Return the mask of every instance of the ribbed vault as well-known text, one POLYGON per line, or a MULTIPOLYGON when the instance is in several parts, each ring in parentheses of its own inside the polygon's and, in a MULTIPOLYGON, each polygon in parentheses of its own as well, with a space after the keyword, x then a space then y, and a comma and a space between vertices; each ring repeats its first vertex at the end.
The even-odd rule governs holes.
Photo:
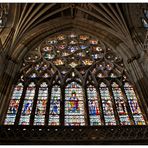
POLYGON ((138 88, 144 97, 142 98, 147 98, 147 83, 145 79, 145 75, 143 70, 139 62, 140 55, 143 49, 143 39, 139 37, 141 34, 142 38, 143 28, 139 30, 140 24, 140 18, 142 14, 143 10, 142 9, 147 7, 144 3, 143 5, 133 4, 113 4, 81 3, 77 4, 77 3, 71 4, 65 3, 61 4, 51 3, 46 4, 42 3, 26 3, 19 4, 15 3, 10 5, 7 22, 4 29, 0 32, 0 38, 2 43, 2 47, 0 49, 0 62, 2 66, 0 70, 0 74, 1 78, 0 84, 5 84, 1 88, 2 96, 6 96, 7 86, 11 87, 12 80, 18 71, 23 59, 27 52, 33 49, 38 45, 47 37, 63 31, 67 31, 72 30, 79 32, 79 31, 97 37, 101 41, 102 41, 109 47, 113 49, 116 53, 122 57, 127 70, 131 73, 131 77, 137 84, 138 88))
MULTIPOLYGON (((11 44, 8 54, 14 61, 18 61, 18 57, 24 54, 20 52, 26 52, 23 48, 27 46, 34 38, 37 42, 46 36, 54 33, 58 31, 63 29, 74 28, 79 29, 83 31, 91 33, 108 43, 115 47, 122 43, 127 47, 126 52, 124 56, 128 56, 130 58, 136 55, 137 51, 133 44, 131 36, 129 30, 122 12, 122 5, 118 4, 89 4, 91 3, 83 4, 44 4, 36 3, 38 4, 32 3, 34 4, 19 4, 15 5, 18 13, 16 19, 17 23, 14 27, 14 33, 11 44)), ((118 51, 123 53, 126 51, 118 51)))

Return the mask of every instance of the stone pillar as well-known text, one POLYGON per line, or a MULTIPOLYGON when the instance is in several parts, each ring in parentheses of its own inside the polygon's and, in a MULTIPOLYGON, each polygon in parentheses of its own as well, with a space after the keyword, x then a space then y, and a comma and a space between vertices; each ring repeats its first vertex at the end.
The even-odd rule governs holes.
POLYGON ((13 88, 12 90, 12 85, 14 81, 15 76, 18 69, 18 65, 9 59, 8 59, 5 57, 1 57, 1 63, 2 67, 0 78, 0 123, 1 125, 3 120, 4 120, 7 110, 8 105, 10 98, 10 97, 12 94, 13 88))
POLYGON ((129 65, 129 69, 128 69, 134 82, 136 86, 136 88, 140 97, 140 100, 142 104, 141 105, 144 109, 145 113, 148 119, 148 82, 146 77, 144 73, 143 74, 143 70, 137 60, 134 60, 130 62, 129 65))
POLYGON ((148 49, 143 51, 142 51, 141 55, 140 62, 144 71, 147 78, 148 80, 148 49))

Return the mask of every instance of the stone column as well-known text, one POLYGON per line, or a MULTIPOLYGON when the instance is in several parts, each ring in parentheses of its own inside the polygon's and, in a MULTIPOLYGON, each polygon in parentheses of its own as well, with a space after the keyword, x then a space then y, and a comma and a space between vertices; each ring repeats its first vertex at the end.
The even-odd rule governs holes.
POLYGON ((148 119, 148 83, 147 78, 143 72, 143 70, 141 66, 140 65, 137 60, 134 60, 132 61, 127 65, 129 65, 129 69, 128 69, 134 82, 136 86, 136 88, 138 92, 140 98, 141 104, 141 105, 143 108, 148 119))
POLYGON ((1 57, 0 61, 2 62, 0 63, 2 66, 0 72, 0 123, 1 125, 5 117, 7 110, 10 98, 12 94, 13 90, 13 83, 15 80, 16 73, 18 69, 18 65, 9 59, 8 59, 5 57, 1 57))

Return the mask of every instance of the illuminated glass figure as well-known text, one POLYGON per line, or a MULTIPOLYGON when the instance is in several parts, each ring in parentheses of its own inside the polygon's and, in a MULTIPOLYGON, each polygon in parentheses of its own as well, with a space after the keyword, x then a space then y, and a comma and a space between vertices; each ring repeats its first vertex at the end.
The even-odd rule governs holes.
POLYGON ((69 99, 70 101, 69 102, 71 107, 69 109, 70 112, 74 112, 79 110, 78 105, 78 99, 76 95, 76 92, 74 91, 73 90, 72 95, 69 99))

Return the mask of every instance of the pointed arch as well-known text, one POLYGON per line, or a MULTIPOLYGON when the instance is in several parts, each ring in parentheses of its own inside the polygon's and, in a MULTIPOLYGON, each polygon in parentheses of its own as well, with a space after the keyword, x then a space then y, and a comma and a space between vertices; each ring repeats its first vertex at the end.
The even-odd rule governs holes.
MULTIPOLYGON (((121 57, 114 52, 111 48, 107 46, 104 42, 100 41, 95 37, 81 32, 71 31, 67 31, 54 34, 42 41, 42 43, 37 47, 33 46, 24 58, 23 68, 20 71, 20 75, 23 74, 21 79, 19 80, 27 87, 26 96, 24 91, 24 93, 20 107, 20 112, 16 120, 17 124, 32 125, 50 125, 48 126, 56 125, 77 126, 92 125, 130 125, 131 123, 128 119, 129 114, 131 120, 130 107, 122 100, 126 97, 123 86, 125 82, 130 82, 124 73, 126 73, 121 57), (29 93, 30 86, 29 84, 34 82, 37 85, 33 86, 33 92, 29 93), (47 86, 43 86, 41 85, 47 81, 47 86), (63 113, 60 113, 62 109, 63 113), (124 95, 123 97, 122 91, 124 95)), ((141 116, 136 117, 133 112, 135 124, 140 124, 140 122, 144 123, 144 120, 140 111, 141 116)))
POLYGON ((71 69, 66 75, 64 81, 66 84, 67 84, 73 81, 77 81, 77 83, 81 83, 82 85, 83 81, 83 78, 79 71, 78 71, 75 69, 71 69))
POLYGON ((56 71, 52 78, 52 85, 57 85, 55 84, 60 85, 63 81, 63 80, 61 75, 59 71, 56 71))
POLYGON ((97 81, 94 75, 88 70, 86 74, 85 73, 84 82, 85 82, 84 86, 93 85, 97 86, 95 85, 97 85, 97 81))

